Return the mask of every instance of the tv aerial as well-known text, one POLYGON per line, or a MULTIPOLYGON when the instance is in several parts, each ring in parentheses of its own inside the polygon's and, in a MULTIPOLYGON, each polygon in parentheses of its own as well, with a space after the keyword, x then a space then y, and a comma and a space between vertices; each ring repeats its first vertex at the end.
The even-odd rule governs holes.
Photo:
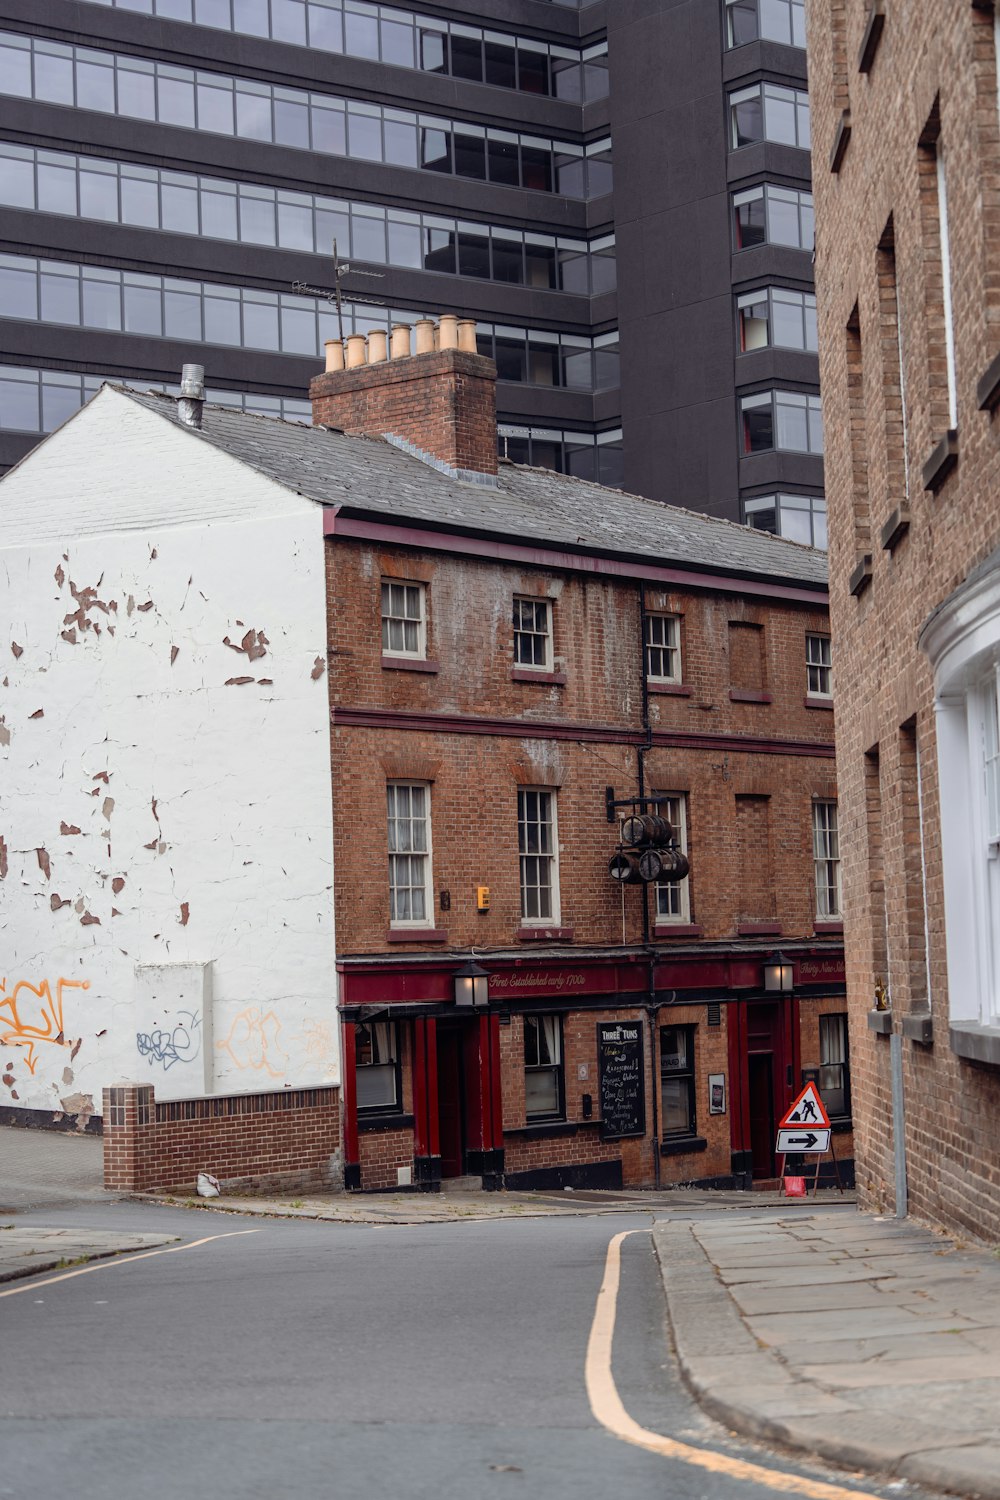
MULTIPOLYGON (((384 279, 382 273, 361 270, 349 263, 339 260, 336 237, 332 242, 333 270, 333 288, 317 287, 303 281, 293 281, 292 291, 300 295, 314 295, 328 302, 336 310, 338 323, 338 338, 344 339, 341 281, 345 275, 354 275, 368 277, 372 279, 384 279)), ((368 301, 374 305, 385 306, 384 299, 369 298, 368 301)))

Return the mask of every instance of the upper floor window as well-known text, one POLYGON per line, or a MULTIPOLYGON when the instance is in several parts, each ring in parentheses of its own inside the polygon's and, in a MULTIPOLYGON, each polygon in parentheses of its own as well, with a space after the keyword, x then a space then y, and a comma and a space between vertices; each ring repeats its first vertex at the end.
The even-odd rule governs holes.
POLYGON ((814 868, 817 918, 838 920, 841 915, 841 883, 837 802, 830 800, 815 800, 812 805, 814 868))
POLYGON ((431 858, 430 835, 430 787, 425 783, 389 782, 387 786, 390 922, 394 925, 424 925, 430 920, 430 870, 431 858))
POLYGON ((820 1063, 819 1089, 824 1105, 832 1118, 848 1118, 851 1112, 849 1059, 848 1018, 846 1012, 819 1016, 820 1063))
POLYGON ((766 39, 803 49, 806 45, 805 22, 805 0, 726 0, 727 22, 727 43, 730 48, 760 39, 766 39))
POLYGON ((360 1024, 355 1029, 356 1092, 358 1111, 378 1110, 382 1111, 399 1110, 401 1103, 398 1028, 395 1022, 385 1021, 360 1024))
POLYGON ((520 874, 521 918, 525 924, 545 925, 559 922, 558 864, 555 795, 553 791, 534 788, 518 788, 518 835, 520 874))
POLYGON ((565 1104, 561 1017, 553 1015, 525 1015, 524 1020, 525 1115, 529 1120, 558 1119, 564 1118, 565 1104))
POLYGON ((767 243, 812 251, 814 244, 814 213, 813 198, 810 192, 765 183, 733 194, 734 234, 735 249, 740 250, 767 243))
POLYGON ((647 614, 645 620, 645 659, 647 679, 654 682, 681 682, 680 623, 677 615, 647 614))
POLYGON ((806 634, 807 691, 810 696, 825 697, 832 697, 832 662, 830 637, 816 634, 806 634))
POLYGON ((381 586, 382 650, 386 654, 424 658, 426 652, 425 585, 384 580, 381 586))
POLYGON ((827 518, 825 497, 818 495, 781 493, 746 498, 742 503, 746 523, 752 527, 823 549, 827 548, 827 518))
MULTIPOLYGON (((687 924, 690 920, 690 877, 681 881, 660 883, 656 885, 656 903, 655 918, 657 923, 687 924)), ((658 810, 672 825, 678 847, 684 853, 688 853, 687 807, 687 796, 683 792, 666 794, 666 802, 661 801, 658 810)))
POLYGON ((552 605, 547 599, 515 597, 513 605, 514 651, 514 664, 524 668, 550 671, 553 664, 552 629, 552 605))
POLYGON ((764 82, 734 92, 729 97, 731 132, 731 147, 735 149, 764 140, 810 150, 810 114, 808 94, 804 91, 769 82, 764 82))
POLYGON ((815 294, 773 286, 740 295, 737 300, 741 353, 771 346, 815 352, 818 347, 815 294))
POLYGON ((509 426, 500 422, 498 426, 498 455, 515 463, 528 464, 600 483, 606 487, 621 488, 624 482, 622 432, 621 427, 597 432, 586 432, 523 426, 509 426))
POLYGON ((743 452, 747 454, 777 450, 819 454, 823 453, 823 429, 820 396, 782 390, 770 390, 742 397, 741 404, 743 427, 743 452))
POLYGON ((660 1053, 662 1130, 665 1139, 694 1136, 696 1132, 695 1041, 696 1028, 692 1026, 671 1026, 660 1028, 660 1053))

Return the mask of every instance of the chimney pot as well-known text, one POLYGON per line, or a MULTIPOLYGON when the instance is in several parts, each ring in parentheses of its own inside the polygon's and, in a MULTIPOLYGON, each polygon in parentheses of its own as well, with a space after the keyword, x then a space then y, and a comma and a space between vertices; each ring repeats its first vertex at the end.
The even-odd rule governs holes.
POLYGON ((459 319, 457 325, 458 348, 466 352, 477 353, 478 349, 476 335, 476 319, 459 319))
POLYGON ((403 323, 392 325, 391 338, 391 359, 397 359, 409 357, 410 353, 410 343, 411 325, 403 323))
POLYGON ((458 347, 458 320, 456 315, 442 314, 439 320, 437 347, 441 350, 453 349, 458 347))
POLYGON ((415 325, 415 355, 433 352, 435 348, 435 339, 434 334, 435 326, 432 319, 419 319, 415 325))
POLYGON ((333 372, 343 370, 345 365, 343 342, 339 339, 325 341, 325 354, 326 362, 325 367, 327 372, 333 372))
POLYGON ((387 358, 387 339, 386 330, 371 330, 368 336, 368 364, 383 363, 387 358))
POLYGON ((346 339, 346 369, 353 369, 366 364, 365 351, 366 340, 364 334, 351 334, 346 339))
POLYGON ((177 408, 179 417, 184 424, 197 429, 202 427, 205 395, 204 376, 204 366, 196 364, 185 364, 182 368, 181 376, 180 395, 177 408))

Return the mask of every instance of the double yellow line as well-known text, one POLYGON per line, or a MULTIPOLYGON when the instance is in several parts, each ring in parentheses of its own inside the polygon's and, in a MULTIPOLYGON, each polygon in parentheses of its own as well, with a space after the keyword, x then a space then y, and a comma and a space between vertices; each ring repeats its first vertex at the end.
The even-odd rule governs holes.
POLYGON ((190 1250, 217 1240, 260 1232, 260 1229, 247 1229, 208 1236, 194 1241, 130 1255, 106 1259, 39 1280, 33 1278, 8 1289, 0 1291, 0 1298, 5 1298, 35 1290, 84 1275, 99 1271, 131 1264, 147 1258, 190 1250))

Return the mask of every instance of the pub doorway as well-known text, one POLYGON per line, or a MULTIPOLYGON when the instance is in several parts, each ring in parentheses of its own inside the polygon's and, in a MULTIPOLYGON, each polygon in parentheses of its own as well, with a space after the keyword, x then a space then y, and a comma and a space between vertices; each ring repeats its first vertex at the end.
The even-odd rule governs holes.
POLYGON ((461 1177, 465 1171, 466 1107, 463 1030, 462 1026, 439 1023, 436 1029, 438 1120, 442 1178, 461 1177))

